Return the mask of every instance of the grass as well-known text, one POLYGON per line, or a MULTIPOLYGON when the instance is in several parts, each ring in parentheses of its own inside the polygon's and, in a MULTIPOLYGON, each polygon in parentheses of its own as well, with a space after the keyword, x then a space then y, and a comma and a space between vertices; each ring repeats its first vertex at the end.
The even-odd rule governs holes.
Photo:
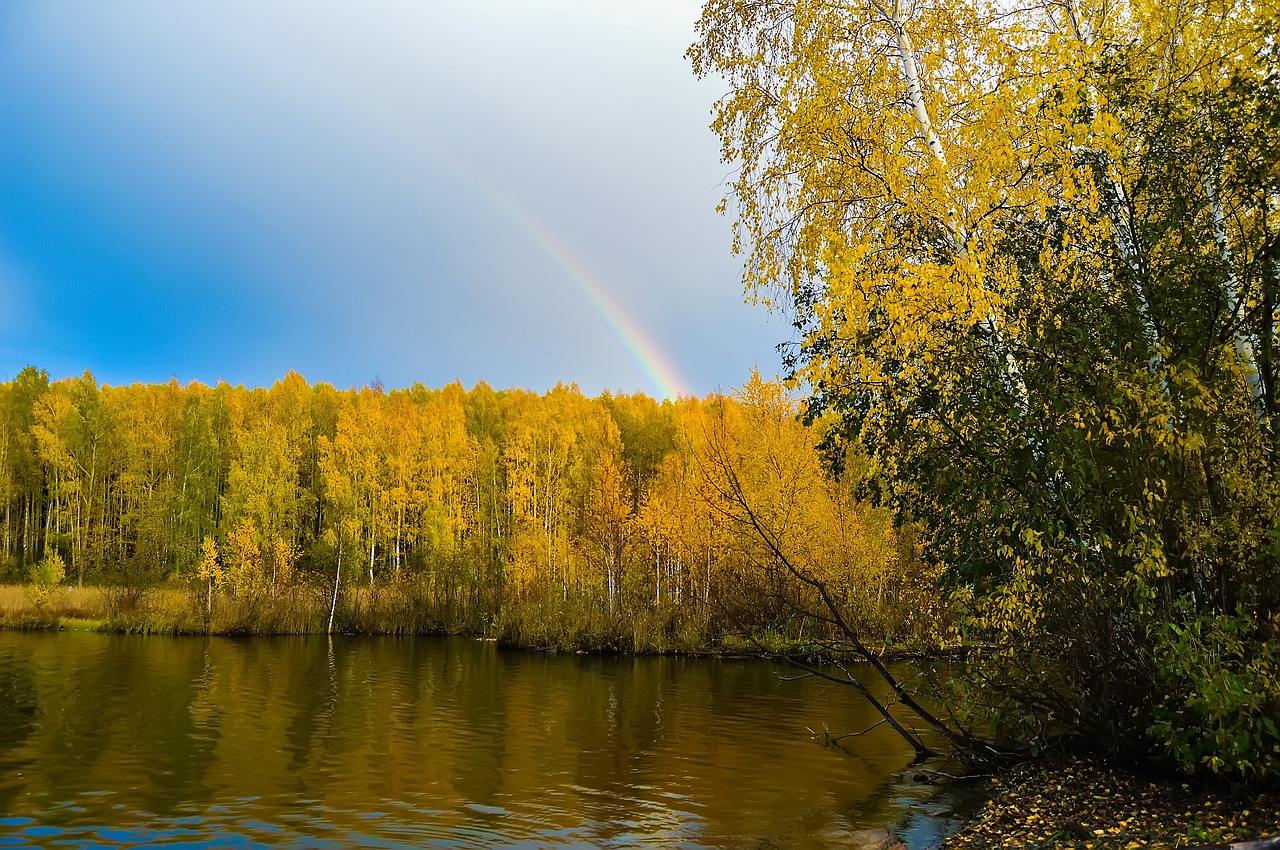
MULTIPOLYGON (((100 587, 73 587, 61 588, 53 592, 51 602, 47 607, 49 614, 55 617, 68 617, 90 619, 106 619, 108 611, 106 598, 100 587)), ((15 616, 37 613, 36 605, 28 588, 22 585, 0 585, 0 619, 8 619, 15 616)))
MULTIPOLYGON (((760 654, 762 647, 776 651, 797 648, 793 640, 772 630, 761 637, 762 644, 719 632, 706 611, 693 612, 670 606, 632 609, 620 604, 611 612, 595 601, 551 594, 520 597, 500 605, 494 600, 462 599, 415 582, 343 588, 334 619, 335 632, 353 634, 460 634, 493 639, 505 646, 555 648, 563 651, 698 654, 760 654)), ((252 599, 216 592, 209 612, 204 593, 173 586, 134 591, 108 587, 62 587, 42 591, 16 584, 0 585, 0 629, 52 629, 149 634, 221 634, 244 635, 324 634, 328 629, 331 599, 328 588, 301 583, 252 599)))
MULTIPOLYGON (((238 598, 226 593, 214 594, 212 611, 204 611, 205 597, 180 588, 165 587, 136 592, 110 587, 63 587, 41 591, 22 585, 0 585, 0 629, 54 629, 151 634, 253 634, 266 635, 323 633, 328 630, 330 603, 327 592, 301 585, 256 598, 238 598)), ((454 622, 436 615, 431 605, 410 590, 379 588, 348 588, 340 599, 334 623, 335 631, 347 633, 394 634, 485 633, 482 625, 454 622)))
POLYGON ((78 630, 101 630, 109 621, 108 599, 101 589, 93 587, 65 587, 43 593, 45 604, 37 604, 37 599, 43 594, 34 594, 24 585, 0 585, 0 628, 27 630, 71 629, 78 630))
POLYGON ((111 620, 105 619, 95 619, 67 617, 69 618, 61 618, 58 622, 58 628, 65 631, 99 632, 109 630, 111 620))

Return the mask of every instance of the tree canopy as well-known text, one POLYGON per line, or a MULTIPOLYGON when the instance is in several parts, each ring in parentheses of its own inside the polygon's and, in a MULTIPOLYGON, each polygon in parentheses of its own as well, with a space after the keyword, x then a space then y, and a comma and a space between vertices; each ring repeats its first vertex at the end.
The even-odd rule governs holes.
POLYGON ((834 462, 851 450, 869 457, 868 491, 902 520, 921 524, 925 556, 945 569, 971 641, 993 647, 958 682, 974 715, 1008 736, 1042 746, 1064 734, 1087 737, 1118 751, 1158 752, 1187 768, 1247 777, 1280 775, 1280 672, 1274 643, 1280 632, 1280 482, 1276 473, 1277 285, 1280 281, 1280 76, 1275 3, 1228 0, 1070 0, 1025 4, 963 0, 841 2, 708 0, 689 54, 696 72, 728 81, 712 124, 735 171, 730 200, 749 293, 793 317, 800 341, 788 354, 794 380, 809 389, 808 415, 838 417, 829 442, 834 462))
POLYGON ((339 390, 289 374, 269 388, 165 384, 102 387, 89 375, 55 382, 31 368, 0 388, 0 531, 6 577, 43 586, 48 568, 65 569, 69 581, 124 587, 187 587, 191 592, 190 628, 261 631, 373 628, 398 631, 457 630, 498 635, 522 644, 649 649, 707 649, 746 631, 779 633, 794 618, 753 581, 755 543, 725 521, 724 489, 707 457, 708 434, 729 434, 763 494, 789 475, 806 481, 796 505, 810 534, 851 541, 840 582, 878 640, 913 646, 938 639, 942 614, 903 592, 919 564, 910 546, 901 547, 884 511, 834 500, 840 485, 818 465, 816 429, 803 425, 781 387, 755 377, 741 393, 660 402, 638 394, 586 398, 575 386, 559 386, 545 394, 477 387, 339 390), (389 598, 404 604, 385 616, 356 614, 389 598))

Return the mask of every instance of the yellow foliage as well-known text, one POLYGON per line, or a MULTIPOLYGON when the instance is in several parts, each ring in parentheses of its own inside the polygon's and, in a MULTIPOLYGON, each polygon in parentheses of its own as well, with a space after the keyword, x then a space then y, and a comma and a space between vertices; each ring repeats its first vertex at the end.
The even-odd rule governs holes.
MULTIPOLYGON (((338 625, 352 584, 413 588, 423 596, 414 609, 421 623, 491 624, 505 608, 537 605, 542 612, 577 612, 596 627, 628 633, 635 623, 650 623, 652 645, 697 645, 729 626, 720 613, 725 598, 743 602, 741 576, 755 550, 743 541, 744 529, 727 522, 703 453, 709 422, 723 414, 742 439, 740 463, 760 486, 790 498, 796 527, 827 535, 830 523, 867 521, 849 502, 843 521, 810 499, 829 499, 825 474, 813 448, 815 432, 795 421, 796 406, 779 385, 754 378, 739 396, 659 401, 639 395, 586 398, 577 386, 559 386, 544 394, 463 387, 337 390, 290 374, 269 389, 166 385, 98 388, 90 377, 52 384, 32 394, 30 423, 16 419, 11 395, 27 385, 0 385, 0 418, 10 427, 0 445, 0 496, 9 495, 14 529, 29 504, 39 515, 22 520, 35 530, 48 529, 49 552, 58 546, 95 581, 124 575, 137 564, 153 570, 144 580, 187 579, 190 601, 206 627, 219 621, 219 591, 235 597, 225 611, 248 622, 278 608, 265 603, 304 582, 323 588, 338 625), (788 492, 767 476, 771 462, 802 486, 788 492)), ((852 558, 893 560, 893 551, 875 549, 876 533, 848 530, 843 562, 820 567, 842 582, 852 558)))
POLYGON ((200 555, 197 568, 197 576, 202 582, 206 582, 211 588, 218 588, 225 580, 225 574, 219 559, 216 543, 213 537, 207 536, 202 540, 200 555))
POLYGON ((272 573, 274 586, 277 588, 290 586, 294 582, 296 565, 301 554, 295 545, 281 537, 277 536, 272 540, 272 573))
POLYGON ((263 560, 260 547, 258 530, 252 519, 244 518, 227 534, 227 581, 233 592, 242 597, 253 598, 263 595, 270 589, 270 581, 264 570, 263 560))

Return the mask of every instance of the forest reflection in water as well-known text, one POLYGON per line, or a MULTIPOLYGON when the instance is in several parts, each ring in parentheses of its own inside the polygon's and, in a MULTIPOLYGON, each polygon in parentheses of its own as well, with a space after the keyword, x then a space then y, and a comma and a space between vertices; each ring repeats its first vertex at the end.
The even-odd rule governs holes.
POLYGON ((783 681, 784 669, 766 661, 530 654, 465 639, 381 638, 173 638, 9 632, 0 636, 0 845, 213 846, 578 846, 799 847, 847 846, 856 830, 898 825, 916 848, 934 844, 950 822, 930 815, 925 790, 900 781, 912 754, 884 727, 852 743, 849 754, 821 748, 805 728, 848 731, 872 725, 875 718, 849 689, 813 681, 783 681))

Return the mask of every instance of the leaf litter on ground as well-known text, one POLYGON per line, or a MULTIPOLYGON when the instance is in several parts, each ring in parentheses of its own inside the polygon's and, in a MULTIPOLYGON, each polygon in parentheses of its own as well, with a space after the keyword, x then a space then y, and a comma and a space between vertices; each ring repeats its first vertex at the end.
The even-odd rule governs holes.
POLYGON ((1189 784, 1181 779, 1131 773, 1090 760, 1055 760, 1019 766, 990 781, 992 797, 976 814, 972 822, 945 842, 946 850, 977 848, 1078 848, 1082 850, 1109 850, 1217 846, 1280 835, 1280 790, 1233 791, 1189 784))

